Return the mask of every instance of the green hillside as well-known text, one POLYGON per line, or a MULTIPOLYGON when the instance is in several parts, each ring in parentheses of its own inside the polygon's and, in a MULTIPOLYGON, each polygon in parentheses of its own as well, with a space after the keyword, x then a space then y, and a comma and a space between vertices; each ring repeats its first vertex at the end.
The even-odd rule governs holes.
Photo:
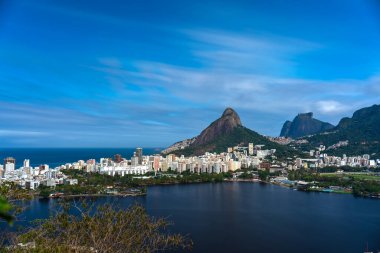
POLYGON ((295 155, 299 155, 299 152, 289 147, 282 145, 276 143, 269 140, 256 132, 242 126, 238 126, 231 133, 225 134, 220 136, 216 139, 206 144, 199 146, 190 146, 182 150, 178 150, 172 153, 179 155, 183 155, 187 156, 192 155, 201 155, 207 152, 226 152, 228 147, 233 147, 238 145, 243 146, 248 146, 248 143, 252 143, 255 145, 265 145, 263 149, 276 149, 275 155, 280 158, 292 157, 295 155))
POLYGON ((327 147, 331 146, 339 142, 348 140, 349 144, 346 146, 329 151, 329 153, 339 155, 345 154, 350 155, 372 154, 376 157, 380 157, 380 105, 373 105, 373 106, 361 109, 355 112, 351 118, 343 118, 340 122, 337 127, 322 134, 319 134, 306 138, 310 143, 303 148, 312 148, 321 144, 327 147))

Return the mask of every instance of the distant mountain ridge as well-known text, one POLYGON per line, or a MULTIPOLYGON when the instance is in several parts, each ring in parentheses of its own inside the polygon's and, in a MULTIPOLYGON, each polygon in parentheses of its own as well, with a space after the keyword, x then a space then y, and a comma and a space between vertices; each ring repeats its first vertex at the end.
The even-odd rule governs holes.
POLYGON ((318 119, 313 118, 313 112, 307 113, 301 113, 296 116, 292 121, 286 121, 283 126, 280 135, 282 137, 286 137, 297 138, 305 136, 319 133, 334 128, 332 124, 318 120, 318 119))
POLYGON ((294 150, 282 145, 276 143, 269 140, 265 137, 243 126, 239 116, 232 108, 226 108, 221 117, 213 122, 196 137, 177 142, 161 152, 164 154, 172 153, 180 155, 202 155, 206 152, 225 152, 228 147, 233 147, 239 145, 248 145, 248 143, 260 144, 265 145, 265 149, 276 149, 276 155, 289 155, 291 156, 294 150))
POLYGON ((380 157, 380 105, 373 105, 373 106, 360 109, 354 112, 351 118, 348 117, 342 118, 337 126, 323 133, 318 134, 305 138, 309 143, 310 146, 323 145, 327 147, 333 147, 332 149, 336 155, 344 154, 351 155, 370 154, 374 154, 378 157, 380 157), (335 148, 334 145, 340 142, 347 142, 349 143, 335 148))
POLYGON ((192 138, 177 142, 161 152, 164 154, 172 153, 180 155, 202 155, 206 152, 225 152, 227 148, 239 145, 246 145, 251 142, 255 144, 264 144, 266 149, 276 149, 276 156, 284 158, 300 154, 299 150, 308 151, 314 149, 320 145, 325 145, 329 154, 336 155, 357 155, 368 154, 373 157, 380 158, 380 105, 373 105, 373 106, 360 109, 353 113, 351 118, 347 117, 340 120, 339 124, 335 127, 328 123, 314 119, 312 113, 299 114, 294 120, 285 122, 281 135, 303 136, 302 141, 297 144, 297 142, 292 143, 298 150, 294 150, 291 146, 281 145, 271 141, 267 138, 243 126, 237 113, 231 108, 227 108, 223 113, 221 117, 213 122, 197 136, 192 138))

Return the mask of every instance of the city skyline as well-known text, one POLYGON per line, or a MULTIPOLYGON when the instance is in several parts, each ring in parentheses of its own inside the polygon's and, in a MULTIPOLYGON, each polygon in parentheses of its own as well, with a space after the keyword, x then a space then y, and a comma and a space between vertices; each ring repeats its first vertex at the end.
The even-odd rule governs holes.
POLYGON ((187 2, 165 1, 165 4, 152 1, 131 2, 127 1, 67 1, 59 3, 48 1, 10 1, 0 2, 0 90, 2 94, 0 116, 2 120, 0 135, 3 147, 120 147, 125 146, 166 147, 177 141, 194 136, 220 116, 225 107, 233 107, 240 115, 244 125, 264 135, 278 136, 285 120, 290 120, 299 113, 313 111, 316 118, 335 124, 344 116, 351 116, 356 109, 380 103, 380 6, 374 1, 330 1, 325 4, 313 1, 227 1, 222 3, 211 1, 197 1, 187 2))

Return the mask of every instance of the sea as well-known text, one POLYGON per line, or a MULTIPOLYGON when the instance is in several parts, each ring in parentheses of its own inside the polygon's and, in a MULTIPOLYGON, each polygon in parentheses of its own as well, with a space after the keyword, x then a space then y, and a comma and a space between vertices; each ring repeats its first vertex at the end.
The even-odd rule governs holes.
MULTIPOLYGON (((113 158, 115 154, 119 154, 123 157, 129 159, 133 156, 134 148, 0 148, 0 164, 3 164, 3 160, 7 157, 12 157, 16 159, 16 168, 23 166, 24 159, 30 159, 30 166, 38 166, 42 164, 48 164, 52 168, 59 166, 66 163, 72 163, 81 160, 95 159, 98 161, 102 158, 113 158)), ((159 153, 163 148, 143 148, 143 155, 150 155, 159 153)))

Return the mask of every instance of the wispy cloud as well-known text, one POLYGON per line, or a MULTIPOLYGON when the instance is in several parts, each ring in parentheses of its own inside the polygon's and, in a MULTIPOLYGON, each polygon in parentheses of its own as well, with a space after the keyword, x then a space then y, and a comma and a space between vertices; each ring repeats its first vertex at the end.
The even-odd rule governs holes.
POLYGON ((83 1, 14 1, 6 7, 1 28, 0 53, 0 138, 3 146, 165 146, 181 139, 194 136, 220 115, 226 106, 233 106, 240 115, 244 125, 264 134, 277 135, 283 122, 294 117, 298 112, 313 111, 316 117, 333 123, 357 109, 380 101, 379 37, 365 3, 348 3, 337 17, 334 1, 320 12, 308 15, 316 7, 307 3, 300 4, 278 3, 277 9, 258 2, 244 1, 216 2, 172 1, 169 6, 153 0, 148 6, 142 1, 127 2, 119 0, 110 5, 106 0, 89 4, 83 1), (340 27, 352 27, 348 31, 340 27))
POLYGON ((338 113, 343 112, 350 108, 350 107, 339 102, 337 101, 330 100, 326 101, 319 101, 316 103, 318 110, 319 111, 323 113, 330 114, 334 114, 338 113))
POLYGON ((142 120, 141 123, 149 125, 158 126, 168 126, 168 124, 165 124, 167 123, 151 120, 142 120))
POLYGON ((213 68, 232 70, 240 72, 248 72, 258 74, 269 74, 278 76, 282 74, 288 74, 293 71, 297 64, 295 57, 303 53, 319 49, 323 46, 317 43, 289 37, 277 36, 271 34, 255 33, 248 33, 242 34, 222 31, 208 30, 186 30, 182 32, 190 38, 196 46, 192 49, 194 56, 206 66, 213 68))
POLYGON ((258 111, 275 113, 284 110, 294 113, 306 110, 314 110, 320 113, 339 113, 351 110, 371 98, 377 98, 374 94, 370 94, 369 90, 374 88, 372 78, 363 81, 351 80, 315 80, 288 78, 282 78, 251 74, 245 74, 220 70, 209 71, 168 65, 152 62, 146 62, 137 64, 141 67, 140 77, 134 81, 143 85, 149 83, 161 86, 168 90, 176 96, 180 98, 203 104, 212 104, 222 108, 225 105, 233 105, 238 108, 250 109, 258 111), (155 79, 153 73, 167 77, 164 79, 155 79), (358 100, 358 96, 368 98, 358 100), (144 71, 148 71, 148 75, 144 76, 144 71))
MULTIPOLYGON (((231 106, 247 115, 252 115, 247 119, 242 118, 246 125, 266 134, 277 134, 284 119, 290 119, 300 112, 313 111, 317 117, 336 123, 342 116, 349 116, 355 109, 377 103, 378 97, 378 89, 379 75, 374 75, 366 80, 346 79, 325 80, 298 78, 292 77, 297 68, 297 56, 306 52, 319 50, 324 47, 317 43, 294 38, 260 34, 243 34, 223 32, 212 30, 182 30, 178 32, 188 38, 187 48, 195 61, 202 64, 194 66, 174 64, 165 64, 161 62, 149 61, 142 61, 125 62, 121 59, 101 60, 100 65, 93 68, 98 71, 103 72, 112 85, 118 84, 122 86, 120 91, 126 99, 133 97, 141 98, 140 91, 132 90, 127 86, 134 85, 143 91, 144 99, 149 99, 149 105, 166 110, 166 114, 161 115, 154 114, 154 119, 140 122, 148 125, 165 126, 168 130, 184 127, 196 119, 205 127, 210 120, 201 119, 193 114, 187 114, 187 110, 194 108, 200 108, 200 113, 205 113, 201 108, 221 112, 225 106, 231 106), (174 120, 167 115, 181 111, 183 116, 174 120)), ((138 110, 144 110, 142 105, 138 110)))
POLYGON ((51 134, 46 132, 28 131, 8 130, 0 129, 0 136, 5 137, 36 137, 47 136, 51 134))

